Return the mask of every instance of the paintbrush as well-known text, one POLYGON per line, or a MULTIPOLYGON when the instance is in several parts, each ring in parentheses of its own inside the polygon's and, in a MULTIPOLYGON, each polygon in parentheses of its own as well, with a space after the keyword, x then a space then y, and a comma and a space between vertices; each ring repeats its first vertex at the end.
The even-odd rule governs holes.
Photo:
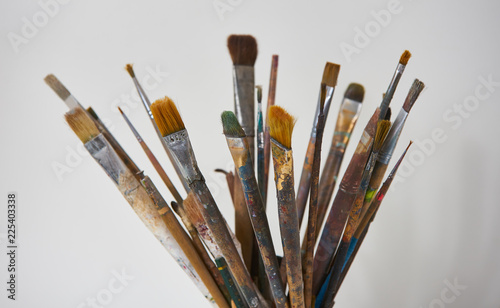
POLYGON ((384 119, 388 108, 395 92, 398 84, 402 76, 406 66, 408 62, 411 57, 411 53, 406 49, 401 56, 398 64, 395 71, 392 79, 384 96, 380 106, 380 114, 379 119, 384 119))
POLYGON ((308 308, 312 306, 313 298, 312 289, 313 267, 313 258, 315 241, 318 199, 318 192, 319 172, 321 160, 321 148, 326 116, 325 117, 324 110, 325 99, 327 92, 327 85, 322 82, 318 118, 315 122, 317 123, 315 141, 313 161, 311 173, 309 216, 306 237, 306 250, 303 260, 304 282, 304 290, 305 306, 308 308))
POLYGON ((321 105, 324 105, 323 112, 326 121, 335 89, 340 68, 340 65, 328 62, 327 62, 325 66, 320 88, 320 94, 318 97, 318 101, 312 128, 301 175, 296 198, 296 203, 300 228, 305 210, 311 184, 311 174, 317 134, 317 123, 321 105), (326 94, 322 96, 321 91, 322 87, 326 87, 326 94))
MULTIPOLYGON (((162 137, 156 125, 150 108, 151 104, 149 99, 146 93, 143 89, 136 77, 133 68, 133 64, 126 64, 125 68, 128 73, 132 79, 141 100, 143 104, 153 126, 161 141, 162 137)), ((174 163, 173 158, 167 148, 164 142, 161 142, 176 172, 186 192, 189 192, 189 188, 182 175, 181 171, 178 166, 174 163)))
MULTIPOLYGON (((214 258, 215 262, 233 301, 238 308, 247 307, 241 297, 238 289, 231 275, 221 250, 218 246, 199 209, 198 201, 193 193, 191 191, 184 201, 184 205, 187 216, 197 230, 199 235, 214 258)), ((176 204, 172 203, 174 210, 180 209, 180 207, 176 204)))
POLYGON ((289 286, 289 292, 291 307, 304 307, 304 289, 302 276, 302 272, 300 248, 300 238, 299 225, 295 201, 293 165, 293 158, 291 144, 292 131, 296 120, 282 108, 278 106, 272 106, 269 111, 268 117, 270 130, 272 153, 275 176, 281 236, 287 272, 287 279, 289 286))
POLYGON ((327 218, 316 252, 314 262, 313 291, 316 295, 325 278, 329 266, 335 252, 352 206, 355 200, 361 181, 363 171, 371 151, 373 140, 376 130, 380 109, 377 109, 367 124, 359 142, 355 152, 346 170, 338 190, 327 218))
POLYGON ((385 174, 398 140, 410 111, 425 86, 423 82, 415 79, 410 89, 403 105, 391 128, 379 154, 372 177, 371 177, 368 189, 365 196, 365 203, 364 207, 365 211, 361 212, 363 216, 366 211, 366 209, 379 187, 385 174))
POLYGON ((230 111, 224 111, 221 116, 223 127, 223 131, 238 174, 239 179, 243 188, 249 216, 251 220, 255 236, 260 253, 262 257, 263 265, 269 281, 271 290, 277 307, 286 307, 286 297, 279 272, 279 266, 274 248, 267 218, 263 205, 262 200, 252 165, 248 144, 245 134, 234 113, 230 111))
MULTIPOLYGON (((264 173, 261 195, 262 193, 264 205, 266 209, 267 199, 268 181, 269 177, 270 155, 270 142, 269 127, 267 119, 264 122, 264 173)), ((277 80, 277 76, 279 57, 278 55, 273 55, 272 58, 270 77, 268 97, 266 112, 266 118, 269 113, 269 108, 274 105, 275 101, 277 80)))
POLYGON ((91 155, 99 164, 113 181, 122 194, 142 221, 171 254, 177 260, 181 260, 181 265, 206 297, 214 304, 224 307, 230 307, 192 245, 191 241, 171 212, 161 218, 152 199, 148 196, 147 192, 117 154, 103 134, 99 132, 94 122, 83 109, 76 107, 65 115, 68 124, 82 142, 91 155), (182 250, 178 250, 169 246, 173 241, 168 238, 173 237, 182 250))
POLYGON ((220 248, 233 276, 241 291, 243 296, 250 307, 261 307, 265 306, 260 299, 249 274, 238 253, 227 228, 224 220, 205 182, 205 180, 198 167, 188 134, 177 108, 171 99, 167 97, 156 101, 152 104, 151 109, 156 123, 167 146, 190 188, 195 194, 201 205, 200 210, 208 226, 212 232, 215 240, 220 248))
MULTIPOLYGON (((134 175, 140 171, 136 164, 132 160, 123 149, 114 137, 103 123, 102 123, 94 112, 95 117, 90 116, 90 117, 97 127, 99 131, 103 134, 120 158, 132 172, 134 175)), ((43 79, 46 83, 64 102, 70 110, 75 108, 79 108, 85 112, 89 115, 89 114, 69 91, 53 74, 49 74, 43 79)))
POLYGON ((390 121, 382 120, 378 122, 372 150, 372 151, 364 170, 356 199, 351 209, 344 232, 332 265, 331 271, 332 273, 323 303, 320 304, 320 307, 332 307, 334 299, 338 291, 337 287, 342 269, 346 258, 350 242, 359 220, 364 198, 370 177, 373 171, 374 165, 381 147, 391 125, 390 121))
MULTIPOLYGON (((262 86, 258 85, 256 86, 257 92, 257 101, 258 105, 257 118, 257 178, 260 192, 262 196, 263 201, 265 196, 261 193, 264 191, 264 122, 262 110, 262 86)), ((265 211, 265 206, 263 203, 264 209, 265 211)))
POLYGON ((354 128, 360 113, 364 96, 364 89, 362 85, 354 83, 350 83, 344 95, 344 98, 340 107, 334 133, 329 152, 322 171, 319 186, 318 206, 316 238, 318 235, 332 197, 339 171, 342 163, 346 148, 350 140, 351 134, 354 128))

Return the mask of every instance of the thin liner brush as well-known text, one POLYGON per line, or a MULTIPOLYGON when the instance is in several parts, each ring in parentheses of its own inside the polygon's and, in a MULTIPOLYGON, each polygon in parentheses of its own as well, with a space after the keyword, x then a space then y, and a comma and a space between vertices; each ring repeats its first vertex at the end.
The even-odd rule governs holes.
POLYGON ((361 109, 365 91, 362 85, 351 82, 345 92, 344 97, 338 113, 337 120, 329 152, 322 171, 319 185, 318 208, 317 220, 316 239, 318 238, 321 227, 333 194, 337 179, 344 156, 346 148, 350 140, 351 134, 357 122, 361 109))
POLYGON ((293 158, 291 146, 291 140, 295 119, 282 108, 278 106, 272 106, 269 111, 268 117, 269 121, 273 162, 274 168, 281 236, 284 254, 284 263, 286 261, 287 277, 289 288, 291 307, 304 307, 304 288, 302 276, 302 272, 300 248, 300 236, 298 219, 295 201, 293 166, 293 158))
POLYGON ((380 109, 377 109, 367 124, 349 164, 343 177, 329 213, 316 251, 314 263, 313 292, 317 294, 327 274, 327 271, 336 250, 350 211, 358 192, 364 168, 370 154, 376 130, 380 109))
POLYGON ((315 242, 317 209, 318 203, 318 192, 319 172, 321 160, 321 149, 325 122, 324 105, 326 93, 326 84, 322 84, 320 97, 322 102, 319 107, 319 111, 316 130, 315 147, 311 174, 309 214, 306 237, 306 252, 303 260, 304 282, 304 295, 306 308, 312 307, 313 298, 312 289, 313 267, 313 259, 315 242))
POLYGON ((223 131, 237 171, 245 194, 245 199, 257 243, 273 296, 277 307, 287 307, 287 300, 279 272, 279 266, 273 244, 267 217, 263 206, 262 197, 259 190, 252 164, 247 140, 244 132, 233 112, 229 111, 224 111, 221 116, 223 127, 223 131))
POLYGON ((177 260, 181 261, 179 264, 192 279, 197 286, 209 301, 223 307, 229 306, 205 266, 192 245, 191 241, 173 215, 169 215, 169 224, 165 224, 165 217, 161 218, 153 201, 140 183, 135 175, 129 170, 105 137, 97 128, 94 122, 85 111, 78 107, 73 109, 65 115, 66 120, 71 128, 82 142, 91 155, 113 181, 122 194, 142 221, 171 254, 177 260), (177 245, 182 249, 176 249, 177 245), (175 241, 171 239, 172 235, 175 241))
MULTIPOLYGON (((242 308, 247 307, 245 304, 233 279, 220 249, 214 239, 213 235, 207 225, 199 209, 198 201, 193 193, 191 191, 183 202, 186 210, 186 214, 197 230, 199 235, 214 258, 218 269, 222 277, 232 299, 237 308, 242 308)), ((172 203, 174 210, 181 208, 176 204, 172 203)))
POLYGON ((384 119, 388 108, 395 92, 398 84, 402 76, 406 66, 408 62, 411 57, 411 53, 406 49, 401 56, 398 64, 395 71, 392 79, 384 96, 380 106, 380 119, 384 119))
POLYGON ((237 251, 234 243, 230 235, 224 220, 206 184, 203 176, 198 168, 187 130, 173 101, 167 97, 156 101, 152 104, 151 109, 156 123, 175 161, 181 170, 186 181, 189 185, 189 188, 194 192, 201 205, 200 210, 218 245, 221 249, 235 280, 239 287, 243 296, 250 307, 262 307, 266 304, 262 303, 254 286, 250 276, 237 251))
MULTIPOLYGON (((131 77, 140 98, 143 104, 153 126, 161 141, 162 137, 158 128, 155 122, 150 108, 151 104, 149 99, 146 93, 143 89, 136 77, 133 68, 133 64, 126 64, 125 69, 131 77)), ((181 172, 177 165, 173 161, 173 159, 164 142, 161 142, 174 168, 186 192, 189 192, 189 188, 183 177, 181 172)))
POLYGON ((317 105, 312 128, 301 175, 296 198, 296 204, 298 213, 299 227, 301 226, 305 210, 311 184, 311 175, 317 135, 317 122, 321 107, 321 104, 323 107, 323 113, 326 121, 330 107, 338 77, 340 65, 328 62, 327 62, 324 69, 317 105), (325 94, 323 95, 322 91, 323 87, 326 87, 325 94))
POLYGON ((72 110, 75 108, 79 108, 83 111, 87 113, 94 122, 100 132, 104 134, 105 137, 117 153, 134 175, 140 171, 136 164, 132 160, 127 154, 118 142, 103 123, 100 120, 95 112, 93 112, 94 117, 88 113, 70 92, 53 74, 49 74, 43 79, 46 83, 65 103, 70 110, 72 110))
MULTIPOLYGON (((265 196, 262 193, 264 189, 264 121, 262 111, 262 86, 257 85, 257 103, 258 103, 257 122, 257 176, 259 188, 263 201, 265 196)), ((265 204, 263 204, 264 208, 265 211, 265 204)))
POLYGON ((337 287, 341 272, 347 255, 350 242, 359 220, 365 193, 368 186, 368 182, 372 174, 374 165, 381 147, 391 125, 390 121, 382 120, 377 123, 377 129, 374 140, 372 152, 364 169, 358 194, 354 203, 351 209, 340 245, 334 259, 331 271, 332 274, 329 283, 324 301, 319 307, 332 307, 334 299, 338 291, 337 287))
MULTIPOLYGON (((261 192, 263 196, 264 207, 266 208, 267 202, 268 181, 269 177, 270 155, 270 142, 269 127, 267 119, 264 123, 264 176, 262 188, 263 187, 261 192)), ((277 81, 277 76, 279 59, 279 55, 273 55, 272 58, 270 77, 268 97, 266 112, 266 118, 269 113, 269 108, 275 104, 276 89, 277 81)))

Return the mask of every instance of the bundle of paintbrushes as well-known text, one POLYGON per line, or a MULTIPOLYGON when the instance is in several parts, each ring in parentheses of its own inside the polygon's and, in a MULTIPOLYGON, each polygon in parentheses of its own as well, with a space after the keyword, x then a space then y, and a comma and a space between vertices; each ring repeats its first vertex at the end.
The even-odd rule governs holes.
MULTIPOLYGON (((161 165, 124 113, 123 117, 171 194, 168 198, 162 196, 150 178, 143 174, 90 107, 86 110, 55 76, 49 74, 45 80, 71 110, 65 116, 68 123, 92 156, 110 178, 138 216, 186 273, 211 304, 223 307, 332 307, 340 287, 406 153, 404 152, 382 185, 383 180, 403 127, 410 111, 424 87, 421 81, 415 80, 396 119, 391 123, 390 103, 410 56, 408 50, 403 53, 382 102, 366 125, 353 155, 333 197, 344 154, 359 115, 364 95, 364 87, 355 83, 349 85, 340 104, 332 141, 322 169, 320 159, 325 123, 332 103, 340 69, 339 65, 327 62, 322 77, 310 139, 301 141, 307 149, 296 192, 292 138, 295 119, 281 107, 274 106, 277 80, 278 56, 272 56, 271 73, 266 109, 262 105, 262 88, 254 83, 254 66, 257 56, 257 41, 250 35, 233 35, 228 38, 228 48, 233 64, 234 110, 221 112, 222 128, 228 147, 220 150, 231 154, 235 170, 225 171, 229 193, 235 209, 235 233, 227 224, 198 167, 197 158, 206 159, 202 152, 195 153, 186 127, 174 102, 169 97, 159 98, 152 105, 138 81, 130 63, 126 66, 152 123, 183 186, 183 191, 179 192, 161 165), (269 221, 266 214, 266 203, 269 195, 276 195, 279 221, 269 221), (279 224, 283 257, 277 256, 269 224, 279 224), (274 172, 275 194, 267 192, 271 157, 274 172), (301 223, 308 207, 307 222, 301 223), (306 235, 301 242, 301 226, 306 235)), ((212 119, 214 125, 219 125, 219 119, 212 119)))

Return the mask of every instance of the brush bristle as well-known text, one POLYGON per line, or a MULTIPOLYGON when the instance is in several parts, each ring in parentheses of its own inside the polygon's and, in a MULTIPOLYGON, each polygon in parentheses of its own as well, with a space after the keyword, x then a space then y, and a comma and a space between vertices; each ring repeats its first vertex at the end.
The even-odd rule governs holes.
POLYGON ((187 196, 185 200, 183 202, 184 208, 188 217, 191 221, 194 226, 198 226, 201 224, 205 224, 205 221, 198 207, 198 203, 196 199, 196 197, 191 191, 187 196))
POLYGON ((234 65, 241 65, 254 66, 257 56, 258 51, 257 48, 257 44, 256 40, 253 36, 249 35, 230 35, 228 38, 227 43, 230 54, 234 65))
POLYGON ((328 62, 327 62, 325 66, 323 75, 322 82, 323 83, 330 87, 334 87, 336 86, 339 73, 340 69, 340 65, 328 62))
POLYGON ((95 137, 100 134, 100 133, 94 122, 84 110, 80 108, 75 108, 65 114, 65 118, 68 124, 82 142, 86 143, 95 137))
POLYGON ((418 98, 420 94, 425 87, 424 83, 417 79, 415 79, 404 102, 403 109, 407 112, 409 112, 418 98))
POLYGON ((165 97, 157 100, 151 105, 151 110, 155 121, 158 127, 160 132, 163 137, 181 130, 185 128, 184 124, 175 104, 169 97, 165 97))
POLYGON ((67 89, 57 78, 57 77, 52 74, 48 74, 44 79, 44 80, 49 87, 63 100, 66 100, 71 94, 67 89))
POLYGON ((382 120, 377 123, 377 128, 374 140, 373 147, 373 151, 377 153, 380 149, 391 126, 391 122, 387 120, 382 120))
POLYGON ((401 64, 406 66, 408 62, 411 57, 411 53, 407 50, 405 50, 401 56, 400 59, 399 63, 401 63, 401 64))
POLYGON ((389 107, 385 116, 384 120, 390 120, 391 118, 392 112, 390 107, 389 107))
POLYGON ((262 86, 260 85, 256 85, 257 93, 257 99, 258 103, 261 103, 262 101, 262 86))
POLYGON ((133 64, 132 64, 128 63, 130 64, 126 64, 125 68, 129 74, 132 78, 135 78, 135 74, 133 68, 133 64))
POLYGON ((345 98, 353 100, 362 103, 364 96, 365 91, 363 86, 359 84, 355 83, 350 83, 344 95, 345 98))
POLYGON ((225 111, 221 114, 221 118, 223 126, 223 134, 229 137, 244 137, 246 136, 234 113, 231 111, 225 111))
POLYGON ((291 139, 294 126, 296 121, 294 117, 292 116, 280 106, 271 106, 269 110, 269 116, 268 114, 270 132, 270 136, 279 143, 286 148, 291 149, 291 139))

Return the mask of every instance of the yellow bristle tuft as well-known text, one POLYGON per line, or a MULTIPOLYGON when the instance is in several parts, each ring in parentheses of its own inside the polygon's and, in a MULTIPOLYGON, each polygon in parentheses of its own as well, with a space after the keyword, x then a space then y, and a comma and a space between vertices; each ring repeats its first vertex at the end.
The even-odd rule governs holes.
POLYGON ((166 136, 179 131, 185 129, 184 124, 175 104, 169 97, 165 97, 157 100, 151 105, 151 110, 152 114, 162 136, 166 136))
POLYGON ((374 140, 373 147, 373 151, 378 152, 382 146, 391 126, 391 122, 388 120, 382 120, 377 123, 377 128, 374 140))
POLYGON ((133 64, 126 64, 125 68, 131 77, 134 78, 135 76, 135 74, 133 70, 133 64))
POLYGON ((65 114, 65 118, 68 124, 82 142, 86 143, 95 137, 100 134, 98 129, 94 122, 84 110, 80 108, 75 108, 65 114))
POLYGON ((279 106, 271 106, 269 110, 269 116, 268 114, 270 132, 270 136, 275 140, 285 147, 291 150, 291 139, 294 126, 296 121, 294 117, 289 114, 286 110, 279 106))

